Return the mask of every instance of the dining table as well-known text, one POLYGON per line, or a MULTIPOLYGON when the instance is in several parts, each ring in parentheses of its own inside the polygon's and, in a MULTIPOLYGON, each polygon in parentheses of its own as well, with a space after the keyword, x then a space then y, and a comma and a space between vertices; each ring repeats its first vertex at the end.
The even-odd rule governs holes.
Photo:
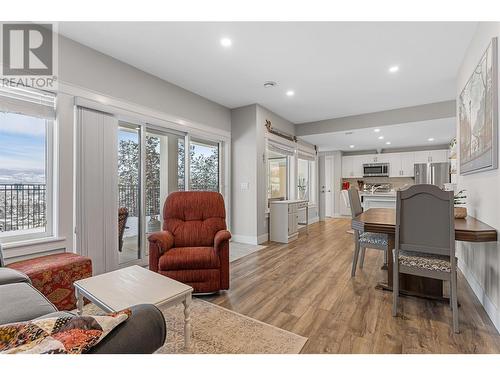
MULTIPOLYGON (((387 280, 377 284, 377 288, 385 290, 392 290, 393 278, 393 270, 392 251, 395 247, 396 217, 396 210, 392 208, 371 208, 352 219, 351 228, 361 232, 369 232, 387 234, 388 238, 389 260, 387 267, 387 280)), ((414 275, 400 274, 399 278, 401 294, 446 301, 448 300, 443 293, 443 281, 414 275)), ((497 230, 490 226, 471 216, 468 216, 464 219, 455 219, 454 223, 455 227, 455 240, 466 242, 491 242, 497 241, 497 230)))

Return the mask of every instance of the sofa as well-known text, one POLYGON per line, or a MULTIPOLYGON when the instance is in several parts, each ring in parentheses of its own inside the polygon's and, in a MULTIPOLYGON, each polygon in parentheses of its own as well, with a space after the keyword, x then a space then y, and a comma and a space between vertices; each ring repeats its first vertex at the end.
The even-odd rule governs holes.
MULTIPOLYGON (((90 354, 149 354, 154 352, 163 345, 166 337, 166 324, 163 314, 153 305, 144 304, 131 307, 131 315, 127 320, 112 331, 100 342, 89 351, 90 354)), ((25 274, 13 269, 0 267, 0 325, 31 320, 43 317, 63 317, 74 313, 65 311, 58 311, 55 307, 46 297, 33 287, 30 280, 25 274)))
POLYGON ((186 192, 173 192, 166 199, 163 210, 163 230, 149 235, 149 269, 193 287, 195 293, 211 293, 223 290, 229 289, 229 240, 231 236, 226 225, 224 199, 220 193, 203 191, 190 191, 186 192))

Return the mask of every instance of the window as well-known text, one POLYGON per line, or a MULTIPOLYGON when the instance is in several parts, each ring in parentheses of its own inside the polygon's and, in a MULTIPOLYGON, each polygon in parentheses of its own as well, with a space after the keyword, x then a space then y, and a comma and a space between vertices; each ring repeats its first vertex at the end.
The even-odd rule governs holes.
POLYGON ((287 187, 288 173, 287 156, 275 157, 277 156, 268 158, 268 174, 269 178, 268 187, 268 199, 288 199, 288 191, 287 187))
POLYGON ((219 192, 219 144, 206 141, 195 140, 193 139, 190 143, 190 190, 198 190, 219 192))
POLYGON ((51 236, 53 232, 52 213, 52 145, 53 123, 55 112, 54 104, 55 100, 52 95, 23 89, 5 88, 0 88, 0 241, 9 242, 51 236))
POLYGON ((315 181, 316 177, 315 161, 302 159, 298 158, 298 169, 297 198, 309 201, 311 203, 316 203, 316 183, 315 181))

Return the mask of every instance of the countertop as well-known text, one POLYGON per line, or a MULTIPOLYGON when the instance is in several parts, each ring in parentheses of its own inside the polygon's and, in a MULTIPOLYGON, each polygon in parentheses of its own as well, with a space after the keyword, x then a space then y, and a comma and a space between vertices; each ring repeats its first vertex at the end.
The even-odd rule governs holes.
POLYGON ((366 197, 396 197, 396 191, 384 192, 380 192, 376 191, 373 193, 366 191, 361 191, 360 194, 361 196, 366 197))
POLYGON ((277 200, 275 201, 270 201, 270 204, 292 204, 296 203, 309 202, 306 200, 277 200))

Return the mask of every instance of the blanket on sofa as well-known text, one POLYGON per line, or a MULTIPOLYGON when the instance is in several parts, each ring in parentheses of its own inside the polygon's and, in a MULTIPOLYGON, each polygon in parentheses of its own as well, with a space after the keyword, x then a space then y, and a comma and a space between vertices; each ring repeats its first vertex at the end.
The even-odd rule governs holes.
POLYGON ((101 316, 70 316, 36 319, 28 322, 14 323, 0 326, 0 354, 13 354, 17 353, 36 354, 77 354, 84 353, 97 344, 116 327, 126 320, 131 314, 130 309, 101 316))

